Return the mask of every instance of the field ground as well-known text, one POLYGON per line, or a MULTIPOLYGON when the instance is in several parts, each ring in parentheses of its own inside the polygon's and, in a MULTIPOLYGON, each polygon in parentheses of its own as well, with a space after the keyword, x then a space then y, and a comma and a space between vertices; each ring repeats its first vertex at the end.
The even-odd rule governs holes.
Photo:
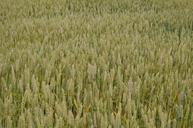
POLYGON ((0 128, 63 128, 67 127, 72 128, 125 128, 193 128, 193 7, 193 0, 73 0, 1 0, 0 3, 0 128))

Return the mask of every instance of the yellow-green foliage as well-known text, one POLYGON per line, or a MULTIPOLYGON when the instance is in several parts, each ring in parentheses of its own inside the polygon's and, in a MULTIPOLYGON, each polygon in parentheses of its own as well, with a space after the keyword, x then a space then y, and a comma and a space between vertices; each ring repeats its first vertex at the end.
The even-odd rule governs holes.
POLYGON ((100 128, 193 128, 193 0, 0 0, 0 128, 13 128, 17 127, 22 128, 63 128, 67 127, 76 128, 85 128, 87 127, 100 128))

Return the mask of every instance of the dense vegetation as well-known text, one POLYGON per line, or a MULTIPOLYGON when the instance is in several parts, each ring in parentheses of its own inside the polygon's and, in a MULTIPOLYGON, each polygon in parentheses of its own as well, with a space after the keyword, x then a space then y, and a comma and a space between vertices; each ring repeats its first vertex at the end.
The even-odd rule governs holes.
POLYGON ((99 128, 193 128, 193 7, 193 0, 0 0, 0 128, 12 128, 16 127, 21 128, 62 128, 69 127, 84 128, 88 127, 99 128))

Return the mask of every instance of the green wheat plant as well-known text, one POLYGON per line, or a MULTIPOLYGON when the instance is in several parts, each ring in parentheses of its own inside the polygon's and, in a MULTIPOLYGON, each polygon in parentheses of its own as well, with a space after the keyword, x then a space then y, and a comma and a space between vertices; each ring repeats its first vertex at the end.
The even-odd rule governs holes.
POLYGON ((0 128, 193 128, 193 7, 193 2, 190 0, 56 0, 1 0, 0 3, 0 128))

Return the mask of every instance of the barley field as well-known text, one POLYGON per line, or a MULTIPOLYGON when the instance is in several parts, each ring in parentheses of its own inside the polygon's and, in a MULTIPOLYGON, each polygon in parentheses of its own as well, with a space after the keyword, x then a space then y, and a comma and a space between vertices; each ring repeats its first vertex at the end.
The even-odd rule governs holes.
POLYGON ((0 128, 193 128, 193 0, 0 0, 0 128))

